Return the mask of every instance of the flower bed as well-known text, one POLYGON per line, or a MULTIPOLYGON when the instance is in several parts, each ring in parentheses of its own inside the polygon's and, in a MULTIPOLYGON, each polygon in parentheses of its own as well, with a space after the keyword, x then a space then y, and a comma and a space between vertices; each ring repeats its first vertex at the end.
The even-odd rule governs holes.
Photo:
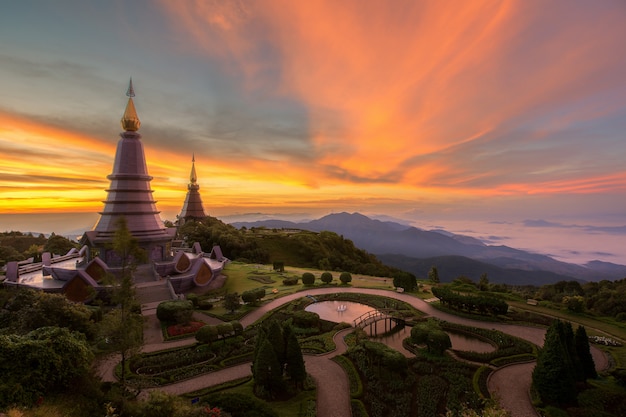
POLYGON ((193 321, 186 324, 181 324, 171 325, 167 327, 167 333, 168 337, 174 337, 193 334, 199 330, 199 329, 205 325, 205 323, 197 321, 193 321))

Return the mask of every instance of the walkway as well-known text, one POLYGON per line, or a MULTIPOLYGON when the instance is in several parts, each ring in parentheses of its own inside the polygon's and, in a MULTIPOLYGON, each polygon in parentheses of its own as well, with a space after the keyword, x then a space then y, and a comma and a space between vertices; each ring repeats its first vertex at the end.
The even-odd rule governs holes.
MULTIPOLYGON (((291 294, 275 299, 251 312, 240 320, 241 324, 246 327, 254 323, 266 313, 279 307, 284 304, 307 295, 317 295, 340 292, 347 293, 359 293, 389 297, 404 301, 429 316, 464 325, 497 330, 529 341, 539 346, 543 345, 545 329, 533 327, 487 322, 460 317, 440 311, 423 300, 407 294, 383 290, 347 287, 313 289, 291 294)), ((329 359, 344 352, 346 348, 343 337, 353 329, 347 329, 335 335, 336 350, 324 355, 306 355, 305 359, 307 370, 317 381, 317 415, 333 417, 351 416, 348 378, 340 366, 329 359)), ((529 396, 531 374, 536 362, 531 362, 503 367, 492 373, 488 381, 489 391, 495 394, 502 407, 510 411, 512 417, 534 417, 538 415, 532 406, 529 396)), ((251 374, 250 363, 207 374, 178 383, 165 386, 157 389, 175 394, 180 394, 246 376, 251 374)), ((162 342, 160 326, 153 313, 146 311, 147 315, 144 351, 148 352, 196 343, 194 338, 190 338, 175 342, 162 342)), ((598 370, 608 369, 608 360, 602 351, 592 346, 591 351, 598 370)), ((112 369, 115 363, 113 359, 101 362, 99 374, 106 380, 113 380, 112 369)))

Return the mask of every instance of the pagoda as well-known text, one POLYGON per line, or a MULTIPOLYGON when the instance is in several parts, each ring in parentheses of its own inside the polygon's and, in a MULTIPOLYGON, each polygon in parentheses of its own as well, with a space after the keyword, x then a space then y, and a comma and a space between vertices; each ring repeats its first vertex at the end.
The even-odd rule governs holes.
POLYGON ((184 204, 180 214, 178 217, 179 226, 182 226, 187 220, 201 220, 208 216, 204 213, 204 210, 201 197, 199 191, 200 186, 197 183, 197 176, 195 168, 195 155, 192 155, 192 166, 190 176, 190 182, 187 187, 188 190, 184 204))
POLYGON ((121 120, 122 130, 118 144, 112 173, 107 177, 110 181, 107 198, 104 202, 104 208, 96 225, 92 231, 86 232, 83 238, 90 247, 96 249, 102 259, 109 265, 115 265, 117 257, 110 247, 117 227, 118 218, 125 218, 130 233, 137 239, 139 244, 147 253, 149 261, 160 261, 165 259, 175 230, 166 228, 156 208, 156 202, 153 198, 150 182, 153 178, 148 173, 141 136, 138 132, 141 123, 138 117, 133 100, 135 95, 131 78, 127 92, 128 100, 127 105, 121 120))

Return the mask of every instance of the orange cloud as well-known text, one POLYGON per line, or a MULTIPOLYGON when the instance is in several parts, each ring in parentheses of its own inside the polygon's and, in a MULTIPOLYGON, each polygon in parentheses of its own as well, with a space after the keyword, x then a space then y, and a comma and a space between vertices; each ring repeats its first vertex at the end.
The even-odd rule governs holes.
MULTIPOLYGON (((519 137, 517 147, 530 146, 542 136, 533 131, 532 123, 539 118, 548 119, 546 126, 557 131, 589 117, 601 117, 615 111, 617 106, 567 107, 606 87, 611 82, 599 76, 615 60, 614 55, 626 33, 617 16, 599 12, 591 24, 580 27, 586 17, 572 12, 563 17, 567 24, 548 21, 561 11, 522 1, 422 2, 349 2, 317 1, 209 2, 200 1, 180 3, 162 2, 174 25, 187 31, 193 46, 223 63, 226 70, 237 74, 247 92, 269 84, 275 86, 274 95, 299 99, 308 109, 314 158, 310 166, 293 167, 271 175, 274 179, 316 187, 347 183, 399 183, 419 191, 469 187, 483 182, 485 188, 475 185, 474 192, 512 192, 505 179, 513 173, 500 174, 500 167, 476 166, 460 162, 476 153, 475 147, 497 149, 510 130, 530 123, 528 137, 519 137), (464 150, 463 154, 453 154, 453 150, 464 150), (498 185, 498 177, 506 178, 498 185)), ((271 161, 256 161, 241 169, 262 178, 276 165, 271 161)), ((539 175, 531 188, 539 188, 548 179, 539 175)), ((546 167, 552 162, 538 157, 532 163, 546 167)), ((501 153, 514 153, 509 142, 501 153)))

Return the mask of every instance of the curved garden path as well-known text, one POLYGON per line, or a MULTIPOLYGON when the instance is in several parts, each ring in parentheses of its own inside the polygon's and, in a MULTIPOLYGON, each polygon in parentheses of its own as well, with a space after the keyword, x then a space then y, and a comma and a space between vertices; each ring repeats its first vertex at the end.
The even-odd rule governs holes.
MULTIPOLYGON (((312 289, 287 295, 273 300, 261 306, 241 319, 241 324, 246 327, 254 323, 266 313, 284 304, 307 295, 319 295, 339 292, 378 295, 396 299, 406 302, 427 315, 447 321, 481 328, 494 329, 529 341, 539 346, 543 345, 545 329, 535 327, 486 322, 460 317, 440 311, 423 300, 410 295, 386 290, 346 287, 312 289)), ((352 329, 346 329, 336 334, 334 338, 337 347, 335 351, 321 355, 305 355, 307 371, 314 377, 317 383, 317 415, 333 417, 343 417, 350 416, 350 395, 348 378, 340 366, 329 359, 344 352, 347 348, 342 338, 352 329)), ((510 411, 512 417, 533 417, 538 415, 532 406, 529 395, 531 374, 536 362, 530 362, 502 367, 493 373, 488 380, 488 390, 496 396, 502 407, 510 411)), ((250 362, 207 374, 158 388, 160 390, 174 394, 180 394, 246 376, 251 375, 250 362)), ((153 313, 147 315, 147 344, 143 347, 144 352, 155 351, 195 343, 195 339, 191 338, 175 342, 161 342, 160 329, 153 313)), ((115 357, 101 362, 98 372, 104 380, 114 380, 112 369, 115 365, 115 357)), ((591 351, 598 371, 608 368, 608 359, 602 351, 592 346, 591 351)))

